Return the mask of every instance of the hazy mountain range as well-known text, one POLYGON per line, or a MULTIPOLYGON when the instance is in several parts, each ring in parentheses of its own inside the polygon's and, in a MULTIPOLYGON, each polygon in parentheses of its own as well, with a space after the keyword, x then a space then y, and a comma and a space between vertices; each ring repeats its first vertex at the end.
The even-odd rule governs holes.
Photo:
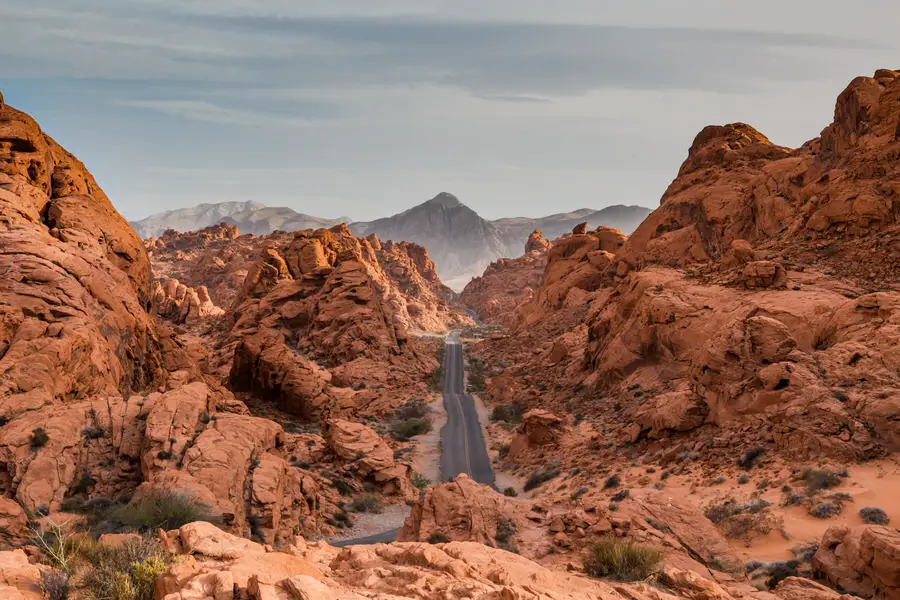
POLYGON ((589 229, 604 225, 617 228, 629 235, 652 210, 639 206, 614 205, 600 210, 584 209, 537 218, 519 217, 486 220, 450 193, 441 193, 431 200, 395 215, 368 222, 355 222, 348 218, 329 219, 303 214, 286 207, 269 207, 255 201, 206 204, 156 214, 130 224, 142 238, 158 236, 168 229, 190 231, 225 222, 238 226, 242 233, 265 234, 278 230, 289 231, 332 226, 344 222, 357 235, 375 234, 382 240, 405 240, 426 246, 436 263, 442 280, 454 289, 461 289, 469 279, 482 273, 488 264, 500 257, 515 257, 522 254, 527 237, 534 229, 540 229, 547 238, 552 239, 569 232, 577 224, 587 221, 589 229))

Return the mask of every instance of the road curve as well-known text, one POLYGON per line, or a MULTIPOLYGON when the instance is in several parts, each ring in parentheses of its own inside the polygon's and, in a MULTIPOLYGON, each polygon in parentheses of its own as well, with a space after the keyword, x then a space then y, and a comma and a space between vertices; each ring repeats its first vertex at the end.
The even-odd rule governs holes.
MULTIPOLYGON (((443 365, 443 401, 448 420, 441 431, 441 477, 444 482, 461 473, 466 473, 475 481, 495 487, 495 478, 487 451, 481 427, 473 398, 465 392, 465 372, 462 346, 458 340, 460 331, 454 330, 446 337, 443 365)), ((399 532, 399 528, 365 537, 331 543, 336 547, 388 543, 394 540, 399 532)))

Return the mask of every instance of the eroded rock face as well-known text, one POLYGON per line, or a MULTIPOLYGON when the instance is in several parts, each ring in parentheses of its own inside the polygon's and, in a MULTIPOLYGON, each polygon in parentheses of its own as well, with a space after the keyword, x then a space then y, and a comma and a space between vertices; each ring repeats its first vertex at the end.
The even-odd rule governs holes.
POLYGON ((150 265, 143 245, 80 162, 46 135, 30 117, 4 104, 0 110, 0 231, 5 251, 0 256, 0 369, 5 373, 0 388, 0 415, 8 418, 50 402, 82 398, 96 394, 125 394, 144 390, 165 380, 164 340, 159 337, 146 308, 150 299, 150 265))
POLYGON ((620 276, 651 263, 677 267, 720 258, 734 240, 743 240, 753 245, 774 241, 783 246, 785 255, 826 263, 841 273, 879 283, 888 283, 900 265, 894 237, 899 223, 894 208, 898 178, 896 129, 900 80, 894 71, 882 70, 877 77, 859 77, 837 99, 834 122, 818 137, 795 151, 775 145, 753 128, 742 123, 707 127, 697 136, 677 177, 664 194, 659 208, 637 229, 617 257, 616 272, 620 276))
POLYGON ((877 526, 860 526, 856 527, 834 526, 827 531, 813 560, 813 567, 824 576, 829 583, 849 592, 863 596, 893 600, 900 598, 900 532, 892 528, 877 526))
POLYGON ((533 409, 523 415, 522 422, 513 438, 509 450, 510 457, 514 458, 530 449, 555 444, 564 428, 563 420, 555 414, 539 409, 533 409))
POLYGON ((219 317, 224 315, 224 310, 218 307, 213 303, 205 286, 201 286, 196 290, 182 284, 177 280, 163 275, 154 282, 152 290, 153 298, 152 302, 156 313, 176 323, 198 322, 204 319, 219 317))
POLYGON ((326 443, 337 458, 344 463, 344 472, 351 472, 361 479, 373 482, 385 493, 412 499, 416 495, 409 481, 411 471, 408 465, 395 462, 392 450, 380 436, 369 428, 361 424, 337 419, 332 419, 327 422, 323 432, 326 443))

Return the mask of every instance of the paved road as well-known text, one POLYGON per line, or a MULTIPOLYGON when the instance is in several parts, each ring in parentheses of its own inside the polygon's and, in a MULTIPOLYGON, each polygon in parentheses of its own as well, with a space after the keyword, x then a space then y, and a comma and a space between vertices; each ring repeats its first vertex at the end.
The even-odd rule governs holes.
POLYGON ((464 366, 462 346, 458 341, 459 331, 453 331, 446 339, 444 358, 444 380, 443 397, 444 407, 447 414, 447 422, 441 432, 442 451, 441 460, 441 472, 442 480, 448 480, 460 473, 466 473, 477 482, 494 486, 495 479, 486 448, 481 427, 472 397, 466 393, 464 378, 464 366))
MULTIPOLYGON (((444 373, 443 401, 448 420, 441 432, 441 480, 448 480, 460 473, 466 473, 475 481, 495 487, 495 480, 473 398, 467 394, 465 388, 462 346, 458 341, 459 331, 454 330, 446 339, 443 365, 444 373)), ((395 529, 370 536, 337 542, 332 545, 339 547, 392 542, 396 537, 400 529, 395 529)))

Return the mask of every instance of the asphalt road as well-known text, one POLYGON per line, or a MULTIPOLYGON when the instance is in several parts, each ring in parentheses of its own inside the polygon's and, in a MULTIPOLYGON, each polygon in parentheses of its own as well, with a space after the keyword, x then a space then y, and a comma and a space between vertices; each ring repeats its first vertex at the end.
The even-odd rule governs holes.
POLYGON ((466 393, 464 377, 464 366, 462 346, 458 341, 459 331, 452 331, 446 340, 444 359, 444 380, 443 397, 444 407, 447 414, 447 422, 441 432, 442 453, 441 458, 441 472, 442 480, 449 480, 461 473, 466 473, 476 482, 494 486, 495 480, 473 398, 466 393))
MULTIPOLYGON (((446 481, 461 473, 466 473, 475 481, 495 487, 495 478, 487 451, 481 427, 473 398, 466 393, 464 375, 465 374, 462 346, 458 341, 459 331, 455 330, 447 336, 443 363, 444 373, 443 403, 447 416, 447 421, 441 432, 441 478, 446 481)), ((399 533, 399 528, 370 536, 337 542, 332 545, 338 547, 392 542, 399 533)))

